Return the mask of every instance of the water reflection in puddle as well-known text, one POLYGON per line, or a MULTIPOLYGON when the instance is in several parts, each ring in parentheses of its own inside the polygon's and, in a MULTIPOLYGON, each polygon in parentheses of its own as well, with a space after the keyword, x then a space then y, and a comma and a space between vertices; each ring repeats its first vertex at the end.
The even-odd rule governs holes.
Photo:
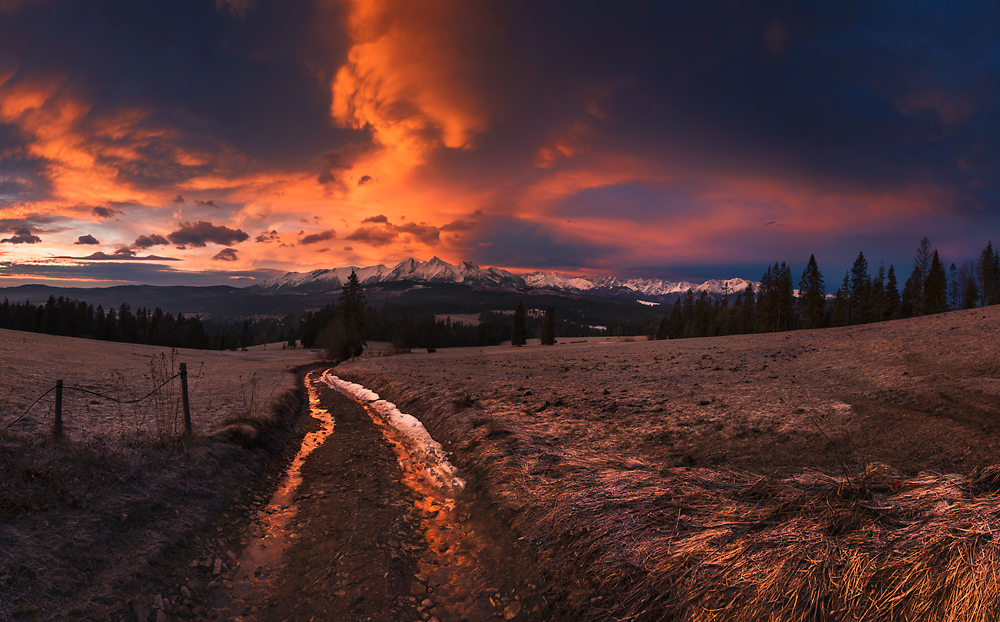
POLYGON ((297 454, 289 465, 265 509, 258 512, 259 526, 253 538, 241 555, 235 575, 215 597, 214 607, 221 617, 241 616, 250 603, 260 603, 269 593, 278 574, 283 554, 294 536, 289 529, 297 508, 294 504, 295 493, 302 481, 301 468, 306 457, 323 443, 333 433, 334 423, 332 415, 321 407, 315 383, 325 372, 312 371, 306 376, 306 384, 311 415, 320 422, 320 429, 306 435, 297 454))
POLYGON ((416 504, 427 549, 417 558, 419 573, 426 576, 426 582, 434 591, 429 596, 434 605, 433 613, 440 620, 466 620, 470 622, 492 621, 497 619, 501 605, 485 572, 481 569, 473 551, 476 534, 466 529, 458 517, 458 510, 450 489, 437 486, 418 461, 412 457, 407 441, 393 428, 385 423, 369 406, 364 406, 395 453, 401 468, 403 483, 415 493, 416 504))

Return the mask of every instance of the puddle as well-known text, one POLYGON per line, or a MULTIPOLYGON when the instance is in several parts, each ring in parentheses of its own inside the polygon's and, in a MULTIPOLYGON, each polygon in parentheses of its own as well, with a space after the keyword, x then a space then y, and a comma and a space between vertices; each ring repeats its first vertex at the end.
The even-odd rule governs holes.
POLYGON ((302 481, 301 468, 306 457, 323 443, 333 433, 334 423, 332 415, 320 406, 319 398, 315 384, 324 373, 314 371, 308 374, 306 380, 311 415, 320 422, 322 428, 306 435, 297 454, 287 468, 277 488, 266 507, 258 513, 259 525, 253 538, 241 554, 235 574, 225 585, 225 589, 219 591, 212 606, 222 618, 241 616, 251 603, 261 603, 270 591, 280 568, 283 554, 295 536, 288 530, 297 509, 294 503, 295 493, 302 481))

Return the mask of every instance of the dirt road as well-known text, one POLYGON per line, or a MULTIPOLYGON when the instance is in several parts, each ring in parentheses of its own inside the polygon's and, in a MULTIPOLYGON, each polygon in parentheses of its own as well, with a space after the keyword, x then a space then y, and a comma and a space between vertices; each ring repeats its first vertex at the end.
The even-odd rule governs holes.
MULTIPOLYGON (((265 620, 412 621, 566 619, 570 616, 557 589, 535 575, 533 554, 515 541, 476 494, 475 486, 457 496, 427 487, 407 468, 406 448, 388 428, 375 422, 364 406, 317 382, 314 375, 307 378, 322 409, 333 415, 334 432, 301 463, 301 483, 294 495, 294 512, 286 536, 290 543, 278 566, 244 557, 214 581, 216 590, 205 593, 201 610, 220 619, 265 620), (260 581, 250 594, 234 603, 226 595, 240 592, 240 572, 260 581)), ((250 536, 271 537, 260 528, 270 512, 277 512, 272 503, 257 511, 260 521, 243 528, 250 536)), ((243 538, 248 550, 253 549, 253 538, 243 538)))

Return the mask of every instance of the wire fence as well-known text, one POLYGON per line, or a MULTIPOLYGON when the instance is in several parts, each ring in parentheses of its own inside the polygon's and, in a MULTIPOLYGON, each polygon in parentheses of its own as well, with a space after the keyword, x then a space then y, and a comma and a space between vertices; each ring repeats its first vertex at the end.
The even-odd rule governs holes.
POLYGON ((156 387, 143 396, 135 399, 123 399, 82 387, 64 385, 63 379, 58 379, 55 385, 37 397, 22 413, 2 427, 0 431, 5 431, 23 419, 44 397, 55 392, 55 418, 53 431, 56 436, 62 436, 64 431, 63 414, 63 392, 68 391, 73 391, 104 399, 120 405, 135 405, 153 397, 167 385, 176 379, 180 378, 181 386, 181 397, 183 412, 185 433, 190 434, 192 430, 188 384, 188 373, 186 363, 181 362, 177 373, 165 380, 156 387))

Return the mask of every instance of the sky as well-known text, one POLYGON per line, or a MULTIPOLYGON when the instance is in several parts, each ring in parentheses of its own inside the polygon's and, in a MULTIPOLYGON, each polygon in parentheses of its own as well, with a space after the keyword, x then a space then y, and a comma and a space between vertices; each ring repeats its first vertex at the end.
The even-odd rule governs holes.
POLYGON ((917 242, 927 235, 946 263, 970 260, 1000 233, 1000 8, 995 2, 850 1, 823 3, 716 0, 688 2, 554 0, 542 3, 513 0, 0 0, 0 287, 32 282, 89 287, 129 283, 243 286, 288 271, 439 258, 513 270, 681 279, 759 278, 768 264, 785 261, 798 273, 814 253, 829 286, 835 285, 859 252, 908 274, 917 242))

